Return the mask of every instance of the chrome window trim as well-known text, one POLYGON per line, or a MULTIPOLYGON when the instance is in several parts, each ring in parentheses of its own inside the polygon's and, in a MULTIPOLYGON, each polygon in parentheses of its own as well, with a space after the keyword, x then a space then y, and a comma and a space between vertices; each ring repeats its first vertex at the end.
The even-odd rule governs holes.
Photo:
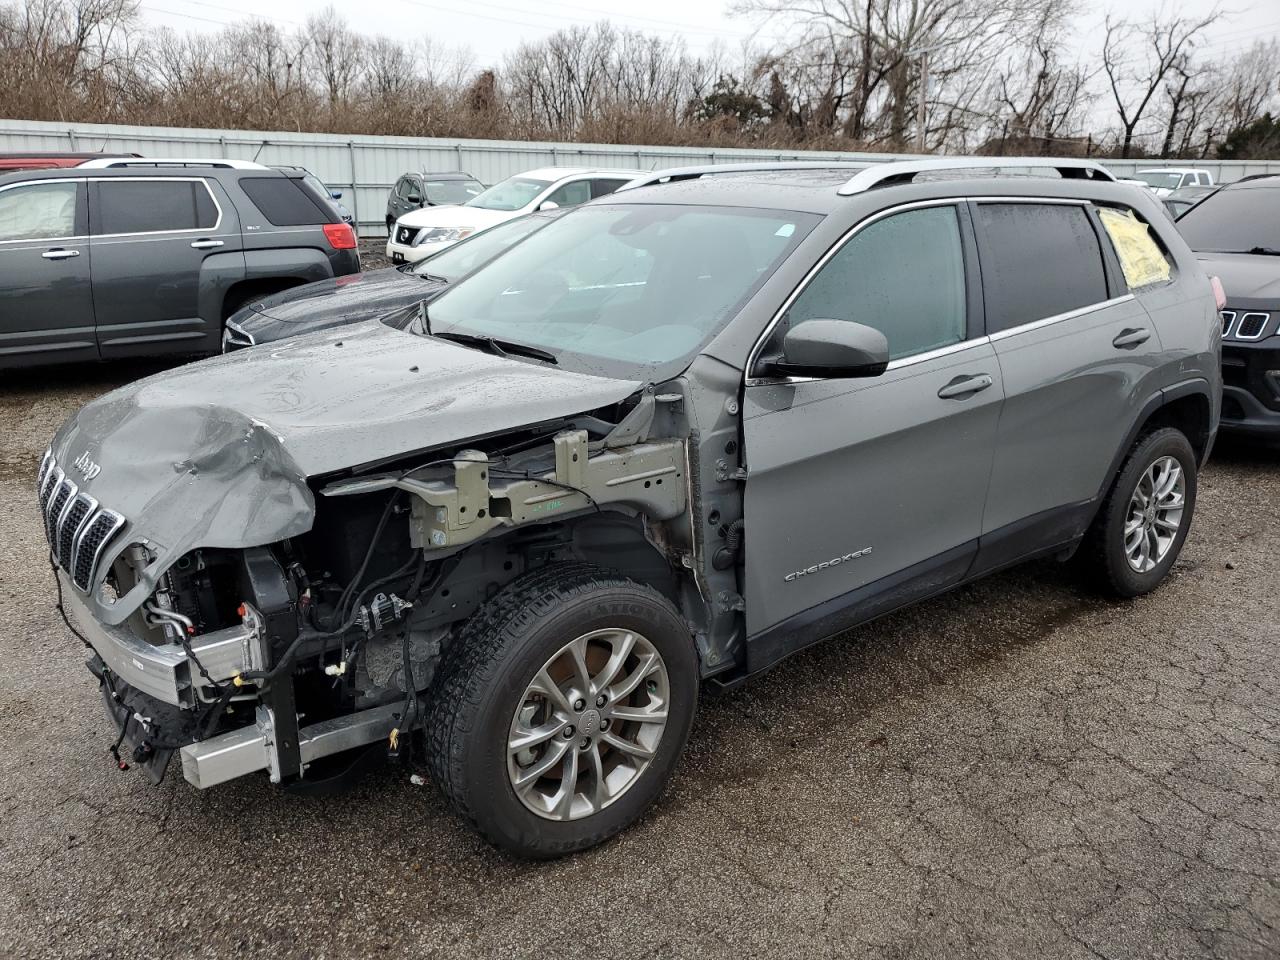
POLYGON ((141 182, 169 182, 200 183, 206 191, 214 205, 217 212, 217 218, 214 225, 206 227, 140 231, 123 233, 98 234, 93 232, 91 222, 90 239, 95 240, 164 235, 216 234, 224 218, 224 211, 216 196, 209 186, 206 178, 197 176, 140 176, 138 177, 88 177, 86 181, 94 183, 141 182))
MULTIPOLYGON (((23 244, 44 245, 89 239, 87 234, 60 237, 42 238, 28 238, 8 240, 0 240, 0 246, 15 244, 23 244)), ((70 183, 77 184, 86 183, 87 177, 57 177, 32 181, 23 181, 0 186, 0 193, 10 190, 29 186, 53 183, 70 183)))
POLYGON ((1263 338, 1270 323, 1270 313, 1262 311, 1247 311, 1239 314, 1235 332, 1235 339, 1250 342, 1259 340, 1263 338), (1251 317, 1262 317, 1263 321, 1258 334, 1251 336, 1245 336, 1241 332, 1246 320, 1251 317))
MULTIPOLYGON (((1088 199, 1029 196, 999 196, 970 196, 934 199, 904 203, 875 213, 852 226, 810 269, 776 312, 748 355, 746 386, 808 382, 835 378, 750 376, 762 351, 782 317, 821 269, 861 230, 896 213, 917 209, 948 205, 957 206, 967 203, 1011 203, 1072 205, 1086 208, 1094 204, 1088 199)), ((959 341, 944 347, 890 361, 886 372, 963 350, 982 343, 992 343, 1025 332, 1047 326, 1134 299, 1132 292, 1120 296, 990 334, 959 341)))
POLYGON ((966 201, 962 198, 947 198, 908 202, 872 214, 850 227, 805 274, 771 318, 749 352, 746 367, 748 386, 764 383, 793 382, 806 382, 810 380, 832 378, 752 377, 760 353, 787 311, 830 260, 858 233, 877 222, 895 214, 911 210, 943 206, 957 207, 966 201))
MULTIPOLYGON (((885 372, 901 369, 950 355, 960 353, 975 347, 989 344, 991 340, 990 336, 982 335, 932 350, 890 361, 885 372)), ((748 379, 745 385, 750 386, 795 384, 843 379, 834 377, 785 376, 787 377, 760 377, 748 379)))
POLYGON ((1066 312, 1015 326, 989 335, 990 341, 997 342, 1027 332, 1036 330, 1135 299, 1134 294, 1128 293, 1121 296, 1102 301, 1066 312))

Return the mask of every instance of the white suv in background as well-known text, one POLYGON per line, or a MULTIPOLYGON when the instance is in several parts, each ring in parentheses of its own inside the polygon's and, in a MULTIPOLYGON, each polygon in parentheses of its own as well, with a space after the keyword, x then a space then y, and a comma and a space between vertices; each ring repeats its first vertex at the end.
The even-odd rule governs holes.
POLYGON ((645 175, 645 171, 589 168, 550 167, 531 170, 504 180, 462 205, 426 208, 409 212, 396 221, 387 242, 386 255, 395 262, 417 262, 481 230, 535 211, 571 206, 612 193, 637 177, 645 175))
POLYGON ((1185 168, 1163 167, 1136 170, 1135 178, 1131 182, 1141 183, 1153 191, 1156 196, 1163 197, 1181 188, 1196 186, 1213 186, 1214 182, 1211 172, 1202 168, 1185 168))

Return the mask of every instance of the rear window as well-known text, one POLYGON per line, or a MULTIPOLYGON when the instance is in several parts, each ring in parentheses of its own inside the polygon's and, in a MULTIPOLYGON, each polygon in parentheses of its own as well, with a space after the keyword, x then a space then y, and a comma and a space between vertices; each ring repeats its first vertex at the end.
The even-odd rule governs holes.
POLYGON ((1186 212, 1178 221, 1178 230, 1191 248, 1198 252, 1218 252, 1247 253, 1251 251, 1280 250, 1280 187, 1247 187, 1226 188, 1212 194, 1186 212))
POLYGON ((1108 297, 1101 247, 1084 207, 1072 204, 1008 203, 980 203, 977 208, 982 254, 982 269, 988 333, 994 333, 1105 301, 1108 297))
POLYGON ((203 180, 168 180, 115 179, 100 181, 97 185, 97 216, 93 233, 103 235, 210 229, 218 223, 218 211, 203 180))
POLYGON ((1168 281, 1171 277, 1172 269, 1168 258, 1152 234, 1149 225, 1136 217, 1132 211, 1109 208, 1098 208, 1099 217, 1115 249, 1128 287, 1134 289, 1168 281))
POLYGON ((337 216, 310 196, 300 181, 283 177, 247 177, 239 179, 240 186, 267 220, 274 226, 318 225, 335 221, 337 216))

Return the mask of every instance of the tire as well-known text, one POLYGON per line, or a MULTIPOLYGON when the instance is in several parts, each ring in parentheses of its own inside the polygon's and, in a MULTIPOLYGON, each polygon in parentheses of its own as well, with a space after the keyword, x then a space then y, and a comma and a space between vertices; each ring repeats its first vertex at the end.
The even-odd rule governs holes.
POLYGON ((565 563, 541 568, 510 584, 476 612, 452 644, 440 671, 426 723, 428 761, 435 781, 458 814, 492 844, 522 857, 544 859, 579 851, 603 842, 638 819, 663 791, 688 739, 698 698, 698 662, 689 629, 671 603, 653 588, 587 564, 565 563), (581 679, 602 680, 594 705, 574 693, 581 679), (515 750, 514 739, 543 730, 545 739, 524 750, 515 750), (559 696, 543 696, 535 677, 551 679, 563 690, 559 696), (571 648, 584 652, 584 672, 574 672, 571 648), (546 774, 534 778, 541 764, 554 762, 546 774), (572 773, 575 790, 565 791, 562 784, 572 773), (627 721, 621 713, 657 718, 627 721), (618 656, 619 673, 605 677, 618 656))
POLYGON ((395 219, 391 217, 386 217, 386 225, 388 233, 388 237, 390 237, 393 230, 394 229, 395 219))
MULTIPOLYGON (((1195 453, 1185 435, 1175 428, 1161 428, 1140 438, 1126 459, 1087 536, 1085 549, 1081 554, 1089 572, 1104 591, 1122 598, 1131 598, 1151 592, 1165 579, 1180 553, 1193 519, 1197 488, 1197 463, 1195 453), (1172 509, 1143 512, 1135 503, 1135 493, 1141 484, 1148 490, 1153 469, 1171 460, 1181 471, 1181 507, 1176 517, 1177 531, 1166 530, 1173 516, 1172 509), (1128 545, 1134 543, 1137 533, 1126 534, 1126 528, 1141 518, 1143 530, 1172 532, 1168 545, 1155 546, 1146 532, 1146 557, 1132 556, 1128 545)), ((1179 498, 1171 495, 1160 502, 1174 504, 1179 498)))

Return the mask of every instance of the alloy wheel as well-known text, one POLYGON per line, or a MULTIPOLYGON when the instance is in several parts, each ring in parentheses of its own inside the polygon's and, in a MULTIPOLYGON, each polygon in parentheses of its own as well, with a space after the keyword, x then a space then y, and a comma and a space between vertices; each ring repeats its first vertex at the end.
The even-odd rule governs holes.
POLYGON ((1138 573, 1147 573, 1163 561, 1174 544, 1182 524, 1186 497, 1186 480, 1182 465, 1172 456, 1163 456, 1154 461, 1143 473, 1132 494, 1124 526, 1124 549, 1130 567, 1138 573))
POLYGON ((518 703, 508 734, 507 761, 510 783, 520 801, 535 814, 551 820, 577 820, 598 812, 618 799, 637 782, 653 760, 666 726, 671 691, 665 664, 657 649, 638 632, 620 629, 602 629, 580 636, 562 647, 537 672, 518 703))

